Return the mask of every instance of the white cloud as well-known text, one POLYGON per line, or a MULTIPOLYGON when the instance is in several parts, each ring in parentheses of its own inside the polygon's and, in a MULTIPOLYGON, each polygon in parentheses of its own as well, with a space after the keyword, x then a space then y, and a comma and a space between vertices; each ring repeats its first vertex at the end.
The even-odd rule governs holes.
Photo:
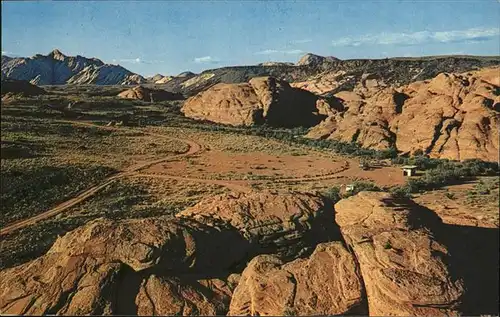
POLYGON ((218 63, 219 61, 210 56, 205 56, 201 57, 198 57, 194 58, 194 62, 197 63, 218 63))
POLYGON ((1 51, 1 55, 10 55, 14 53, 7 51, 1 51))
POLYGON ((500 28, 472 28, 465 30, 458 30, 434 32, 428 31, 422 31, 410 33, 392 33, 370 34, 357 37, 345 37, 332 41, 332 46, 357 46, 370 44, 381 45, 414 45, 426 43, 440 43, 463 42, 475 42, 488 40, 492 38, 500 36, 500 28))
POLYGON ((304 53, 304 51, 298 49, 290 50, 279 50, 270 49, 262 51, 261 51, 254 53, 257 55, 263 55, 280 54, 295 55, 304 53))

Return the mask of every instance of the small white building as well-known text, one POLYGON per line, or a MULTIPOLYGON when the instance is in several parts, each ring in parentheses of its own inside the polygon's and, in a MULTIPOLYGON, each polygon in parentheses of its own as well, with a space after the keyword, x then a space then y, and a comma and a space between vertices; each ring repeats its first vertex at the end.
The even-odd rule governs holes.
POLYGON ((345 194, 353 192, 355 187, 354 184, 342 184, 340 187, 340 192, 341 194, 345 194))
POLYGON ((402 166, 403 174, 405 176, 413 176, 415 175, 417 170, 417 166, 413 165, 404 165, 406 166, 402 166))

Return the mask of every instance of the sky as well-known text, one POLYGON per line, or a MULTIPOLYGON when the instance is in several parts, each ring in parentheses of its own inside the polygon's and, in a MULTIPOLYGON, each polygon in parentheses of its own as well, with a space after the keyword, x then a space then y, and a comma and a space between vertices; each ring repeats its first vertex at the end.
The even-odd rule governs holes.
POLYGON ((1 38, 2 55, 27 57, 40 53, 46 55, 56 47, 65 54, 99 58, 107 63, 117 64, 147 77, 155 74, 174 75, 187 70, 195 72, 225 66, 250 65, 268 61, 295 62, 307 52, 344 59, 457 54, 478 55, 500 55, 500 0, 405 0, 383 0, 375 1, 361 0, 339 1, 332 0, 268 1, 245 0, 217 1, 162 1, 2 1, 1 38))

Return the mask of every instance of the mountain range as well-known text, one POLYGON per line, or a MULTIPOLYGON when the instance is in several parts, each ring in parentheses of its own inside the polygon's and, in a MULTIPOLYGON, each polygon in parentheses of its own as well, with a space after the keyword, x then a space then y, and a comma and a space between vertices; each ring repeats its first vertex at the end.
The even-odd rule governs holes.
POLYGON ((167 76, 160 74, 146 78, 117 65, 107 64, 96 58, 88 58, 81 56, 67 56, 57 49, 46 55, 37 54, 31 58, 2 56, 1 79, 25 80, 37 85, 92 84, 99 85, 133 85, 144 84, 187 95, 193 95, 219 83, 244 83, 255 77, 264 76, 272 76, 296 84, 299 88, 316 86, 317 94, 328 96, 344 90, 351 90, 360 82, 369 78, 376 78, 389 85, 396 86, 406 85, 415 81, 430 79, 443 72, 463 72, 500 64, 500 56, 438 56, 407 58, 363 59, 341 60, 331 56, 325 57, 309 53, 300 58, 297 64, 277 62, 269 62, 256 65, 224 67, 206 70, 199 74, 185 72, 175 76, 167 76))
POLYGON ((1 73, 2 79, 11 79, 24 80, 37 85, 89 84, 102 85, 134 85, 148 82, 145 78, 126 69, 121 66, 117 65, 106 64, 97 58, 88 58, 81 56, 67 56, 56 49, 46 55, 38 54, 32 57, 26 57, 14 58, 7 56, 2 56, 1 63, 1 73))

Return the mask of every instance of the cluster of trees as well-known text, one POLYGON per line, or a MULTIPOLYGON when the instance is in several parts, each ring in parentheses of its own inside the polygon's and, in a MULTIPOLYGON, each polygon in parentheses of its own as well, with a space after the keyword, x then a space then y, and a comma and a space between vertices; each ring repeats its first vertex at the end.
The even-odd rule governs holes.
MULTIPOLYGON (((499 176, 499 167, 498 163, 492 162, 486 162, 476 159, 466 160, 461 162, 428 158, 419 155, 418 157, 398 159, 398 163, 403 164, 414 164, 425 170, 423 175, 417 178, 410 178, 404 185, 393 187, 388 189, 391 194, 397 198, 410 198, 412 194, 435 189, 448 185, 459 183, 478 176, 499 176)), ((341 194, 340 187, 332 187, 323 194, 334 202, 336 202, 347 196, 353 195, 361 191, 383 191, 384 189, 377 187, 374 183, 366 182, 353 182, 354 190, 346 194, 341 194)))
POLYGON ((499 175, 499 165, 495 162, 485 162, 477 159, 465 160, 461 162, 415 157, 406 161, 421 167, 419 168, 428 168, 420 178, 412 178, 407 181, 405 185, 391 189, 392 194, 397 197, 410 197, 412 193, 416 193, 439 188, 443 186, 459 183, 477 176, 492 176, 499 175))

